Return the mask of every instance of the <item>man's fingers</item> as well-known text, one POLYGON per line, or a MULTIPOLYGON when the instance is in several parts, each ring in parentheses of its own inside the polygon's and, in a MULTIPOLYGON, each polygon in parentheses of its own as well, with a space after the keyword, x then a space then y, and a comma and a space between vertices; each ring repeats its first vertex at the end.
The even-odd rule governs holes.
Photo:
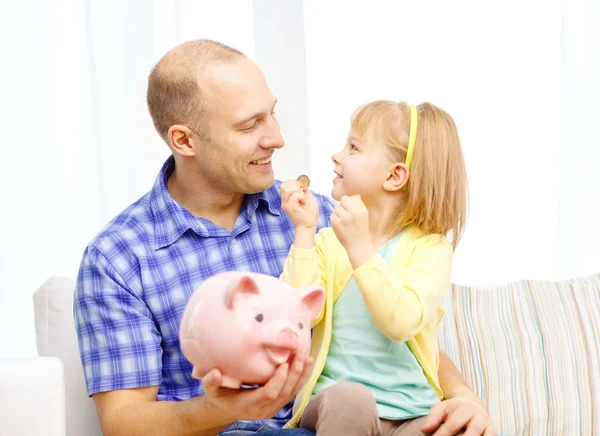
POLYGON ((486 430, 489 424, 488 420, 484 415, 479 414, 474 417, 470 421, 466 430, 464 436, 482 436, 486 430))
POLYGON ((484 436, 496 436, 496 432, 493 426, 492 427, 491 425, 487 427, 483 435, 484 436))
POLYGON ((294 359, 290 368, 289 367, 288 376, 286 381, 281 391, 280 395, 283 397, 290 397, 295 394, 294 389, 303 372, 305 363, 305 358, 302 354, 297 354, 294 359))
POLYGON ((284 386, 288 376, 288 365, 287 362, 279 365, 273 376, 265 385, 254 392, 256 396, 255 400, 255 404, 259 407, 272 401, 278 398, 284 386))
POLYGON ((469 407, 463 407, 458 407, 438 429, 432 436, 454 436, 466 426, 473 417, 473 414, 469 407))
POLYGON ((426 433, 430 433, 438 428, 443 421, 447 415, 447 404, 441 402, 432 407, 426 421, 426 424, 421 428, 421 432, 426 433))
POLYGON ((305 361, 303 370, 295 386, 293 391, 293 395, 295 395, 299 392, 301 388, 305 383, 310 375, 312 371, 314 360, 308 356, 305 361))
POLYGON ((205 393, 215 395, 219 392, 222 376, 219 370, 213 369, 206 374, 202 379, 202 383, 205 393))

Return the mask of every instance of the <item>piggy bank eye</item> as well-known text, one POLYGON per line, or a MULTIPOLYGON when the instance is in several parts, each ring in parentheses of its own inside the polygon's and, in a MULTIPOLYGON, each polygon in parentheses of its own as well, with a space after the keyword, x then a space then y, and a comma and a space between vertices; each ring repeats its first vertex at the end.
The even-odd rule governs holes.
POLYGON ((264 318, 263 314, 260 313, 255 316, 255 320, 260 323, 261 322, 265 319, 264 318))
POLYGON ((301 331, 303 328, 303 323, 301 322, 299 322, 298 326, 301 331))

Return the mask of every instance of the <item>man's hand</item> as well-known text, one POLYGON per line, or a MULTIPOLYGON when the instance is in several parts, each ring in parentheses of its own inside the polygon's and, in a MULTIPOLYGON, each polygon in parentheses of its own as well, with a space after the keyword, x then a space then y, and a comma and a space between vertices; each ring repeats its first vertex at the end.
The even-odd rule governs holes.
POLYGON ((426 425, 421 428, 421 432, 435 436, 453 436, 464 430, 464 436, 495 436, 496 432, 492 426, 490 418, 480 403, 458 396, 453 398, 443 401, 432 408, 428 417, 426 425))
POLYGON ((220 387, 222 374, 217 370, 211 370, 202 380, 205 393, 205 401, 211 412, 223 422, 232 422, 240 420, 256 420, 272 418, 277 412, 294 398, 308 377, 312 368, 313 360, 297 354, 289 369, 287 363, 280 365, 273 376, 264 386, 254 389, 235 390, 220 387))
POLYGON ((131 436, 152 434, 186 436, 215 436, 235 421, 249 419, 262 419, 271 418, 296 395, 310 373, 313 361, 297 355, 289 370, 287 363, 280 365, 274 375, 267 384, 260 388, 249 390, 236 390, 220 388, 221 376, 218 370, 211 371, 203 379, 205 395, 182 401, 156 401, 158 386, 97 393, 93 395, 104 434, 108 436, 131 436))
POLYGON ((282 201, 282 208, 290 218, 293 224, 296 229, 303 228, 313 229, 317 226, 319 211, 317 201, 309 190, 303 188, 297 180, 288 180, 280 185, 280 190, 282 201))

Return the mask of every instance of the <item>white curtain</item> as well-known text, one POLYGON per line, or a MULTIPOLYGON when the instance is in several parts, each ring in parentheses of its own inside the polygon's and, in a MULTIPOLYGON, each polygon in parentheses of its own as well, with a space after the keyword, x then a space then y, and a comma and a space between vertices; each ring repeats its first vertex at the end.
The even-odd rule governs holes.
POLYGON ((509 0, 501 2, 483 2, 474 0, 405 2, 381 1, 339 3, 305 0, 306 63, 309 99, 308 109, 311 150, 311 171, 317 188, 330 190, 333 169, 329 156, 344 144, 351 113, 359 104, 378 98, 404 100, 414 103, 429 100, 448 110, 458 125, 467 164, 471 205, 466 234, 456 253, 452 280, 458 283, 492 285, 520 279, 558 279, 600 272, 600 172, 596 170, 600 157, 600 87, 597 80, 600 75, 600 3, 592 0, 509 0))
POLYGON ((563 28, 562 41, 561 119, 562 123, 560 163, 560 228, 559 239, 554 249, 559 251, 562 276, 582 275, 600 271, 600 144, 600 28, 598 24, 600 17, 600 2, 593 0, 564 0, 562 23, 563 28))
POLYGON ((151 67, 167 50, 181 41, 203 37, 221 40, 254 55, 253 3, 243 0, 232 2, 156 0, 15 0, 1 2, 0 17, 2 67, 0 71, 0 118, 3 162, 0 180, 3 204, 0 222, 3 237, 0 246, 0 272, 3 277, 0 296, 0 357, 35 355, 32 294, 49 275, 64 275, 75 278, 84 247, 110 219, 150 189, 161 165, 168 155, 168 148, 155 133, 145 103, 146 80, 151 67))
POLYGON ((473 1, 445 2, 250 0, 225 1, 201 0, 5 0, 0 2, 0 121, 3 161, 0 182, 3 204, 0 222, 3 237, 0 246, 0 357, 35 355, 31 294, 50 275, 76 276, 83 247, 110 219, 149 189, 168 151, 155 133, 145 105, 146 76, 159 57, 180 41, 207 36, 238 47, 260 63, 280 101, 278 113, 287 145, 275 163, 276 174, 283 179, 307 171, 318 191, 329 193, 332 170, 330 157, 346 137, 349 115, 356 105, 375 98, 432 101, 449 110, 457 122, 464 145, 470 179, 471 213, 467 234, 456 255, 454 279, 462 283, 496 283, 525 278, 558 278, 600 272, 600 236, 595 228, 600 220, 600 173, 594 169, 600 159, 599 102, 600 53, 599 6, 594 0, 508 1, 496 4, 473 1))

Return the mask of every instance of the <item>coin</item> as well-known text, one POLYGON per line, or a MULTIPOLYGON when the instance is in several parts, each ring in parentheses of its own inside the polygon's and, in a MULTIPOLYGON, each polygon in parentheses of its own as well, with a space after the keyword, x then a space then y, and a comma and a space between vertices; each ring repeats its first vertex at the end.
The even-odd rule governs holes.
POLYGON ((309 177, 303 174, 297 178, 297 180, 302 188, 302 189, 307 190, 310 185, 310 181, 309 177))

